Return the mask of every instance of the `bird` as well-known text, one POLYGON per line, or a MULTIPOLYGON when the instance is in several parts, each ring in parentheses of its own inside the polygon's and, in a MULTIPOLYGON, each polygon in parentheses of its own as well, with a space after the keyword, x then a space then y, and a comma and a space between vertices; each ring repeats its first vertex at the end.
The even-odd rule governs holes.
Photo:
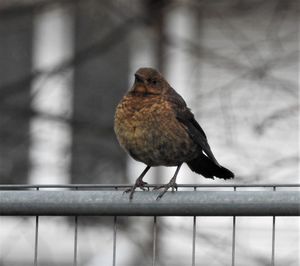
POLYGON ((186 163, 191 170, 207 178, 213 178, 229 179, 234 178, 234 173, 219 164, 212 152, 205 133, 184 100, 170 85, 160 72, 153 68, 149 67, 141 67, 134 73, 135 79, 133 85, 117 105, 114 120, 114 130, 118 141, 122 148, 134 159, 147 165, 144 170, 136 180, 134 186, 124 191, 130 193, 129 198, 132 199, 134 193, 137 188, 144 190, 147 183, 142 180, 151 167, 160 166, 177 166, 176 170, 173 176, 167 184, 155 187, 154 189, 163 189, 161 193, 158 195, 157 200, 161 198, 166 193, 169 188, 177 188, 176 178, 183 163, 186 163))

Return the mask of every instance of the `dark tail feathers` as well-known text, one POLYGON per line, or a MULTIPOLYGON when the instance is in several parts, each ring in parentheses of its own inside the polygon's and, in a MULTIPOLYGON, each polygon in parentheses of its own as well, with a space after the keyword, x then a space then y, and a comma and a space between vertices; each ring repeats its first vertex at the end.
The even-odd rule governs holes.
POLYGON ((202 153, 197 157, 197 158, 191 161, 187 162, 187 163, 191 170, 197 173, 202 175, 207 178, 214 178, 214 176, 220 178, 225 179, 229 179, 234 177, 234 174, 229 170, 221 166, 216 165, 216 164, 202 153))

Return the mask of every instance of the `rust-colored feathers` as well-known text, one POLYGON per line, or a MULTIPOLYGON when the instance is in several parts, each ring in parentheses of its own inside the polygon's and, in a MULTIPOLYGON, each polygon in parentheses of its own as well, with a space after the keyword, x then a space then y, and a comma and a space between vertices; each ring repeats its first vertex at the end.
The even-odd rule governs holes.
POLYGON ((148 166, 156 166, 160 165, 171 166, 180 166, 185 161, 192 170, 208 178, 216 177, 226 179, 233 178, 234 174, 230 171, 219 164, 213 154, 208 143, 207 138, 203 130, 197 122, 183 99, 169 84, 159 72, 151 68, 141 68, 136 72, 134 85, 123 98, 117 107, 115 117, 115 123, 114 128, 119 142, 124 149, 135 159, 144 163, 148 166))

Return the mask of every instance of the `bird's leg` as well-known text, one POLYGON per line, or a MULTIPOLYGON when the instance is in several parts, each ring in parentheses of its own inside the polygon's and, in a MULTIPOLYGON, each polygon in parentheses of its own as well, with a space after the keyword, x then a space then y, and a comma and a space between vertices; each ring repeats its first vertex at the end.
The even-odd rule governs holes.
POLYGON ((165 185, 160 186, 155 188, 155 189, 164 188, 163 190, 158 196, 156 200, 159 200, 167 191, 171 186, 173 192, 175 187, 176 189, 177 187, 176 179, 179 171, 182 164, 181 164, 179 165, 178 165, 174 175, 169 182, 165 185))
POLYGON ((126 193, 130 192, 129 199, 130 197, 130 201, 133 197, 133 195, 137 187, 142 188, 140 189, 145 190, 144 185, 147 184, 147 183, 142 180, 145 175, 150 168, 150 166, 147 166, 141 174, 136 180, 135 184, 130 188, 124 191, 124 193, 126 193))

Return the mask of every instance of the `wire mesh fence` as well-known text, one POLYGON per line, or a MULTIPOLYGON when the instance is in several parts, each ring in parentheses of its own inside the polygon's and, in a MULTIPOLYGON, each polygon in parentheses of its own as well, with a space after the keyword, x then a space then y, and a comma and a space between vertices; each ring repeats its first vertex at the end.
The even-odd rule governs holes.
MULTIPOLYGON (((111 252, 112 256, 109 265, 124 265, 117 262, 118 250, 118 231, 120 224, 119 220, 121 216, 151 216, 152 221, 151 258, 151 265, 161 265, 157 258, 158 248, 159 221, 162 216, 192 216, 191 232, 192 230, 190 260, 184 265, 199 265, 196 258, 197 248, 197 220, 202 216, 227 216, 232 217, 231 256, 231 265, 239 265, 236 261, 236 241, 237 235, 236 226, 239 216, 272 216, 271 231, 271 253, 269 259, 269 265, 281 265, 276 263, 276 216, 300 216, 300 184, 236 185, 179 185, 177 191, 167 193, 161 200, 156 200, 158 192, 154 191, 144 192, 136 192, 132 201, 123 192, 129 185, 0 185, 0 214, 4 216, 35 216, 34 245, 34 255, 32 259, 32 265, 39 266, 39 256, 41 216, 71 216, 71 226, 73 233, 73 261, 67 265, 85 265, 78 262, 78 246, 80 242, 78 236, 80 224, 79 222, 82 216, 112 216, 111 230, 112 238, 111 252)), ((150 190, 155 185, 149 185, 150 190)), ((4 263, 0 265, 8 265, 4 263)))

